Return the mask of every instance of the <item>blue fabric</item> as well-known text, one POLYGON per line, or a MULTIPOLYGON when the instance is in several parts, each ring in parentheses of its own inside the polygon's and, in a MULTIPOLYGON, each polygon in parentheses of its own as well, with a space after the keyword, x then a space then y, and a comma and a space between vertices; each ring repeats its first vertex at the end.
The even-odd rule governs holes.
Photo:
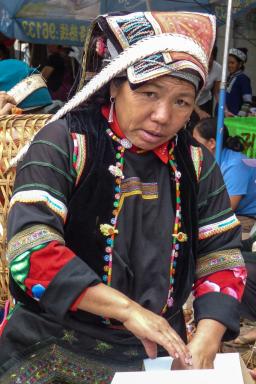
POLYGON ((240 110, 243 103, 243 95, 253 94, 252 93, 251 83, 249 77, 242 72, 237 73, 239 74, 233 76, 229 83, 227 87, 226 100, 226 104, 229 111, 236 115, 237 115, 240 110))
MULTIPOLYGON (((35 68, 31 68, 25 63, 21 61, 13 59, 9 59, 0 61, 0 91, 8 91, 14 86, 21 81, 27 77, 33 74, 39 74, 40 72, 35 68)), ((52 100, 48 90, 46 87, 39 89, 35 91, 24 100, 18 105, 20 108, 27 109, 38 107, 43 107, 48 105, 52 103, 52 100)))
POLYGON ((223 148, 222 152, 220 168, 227 188, 228 194, 231 196, 241 195, 243 196, 239 203, 235 213, 239 215, 243 215, 252 216, 256 217, 256 168, 247 166, 241 159, 248 158, 240 152, 236 152, 226 148, 223 148))

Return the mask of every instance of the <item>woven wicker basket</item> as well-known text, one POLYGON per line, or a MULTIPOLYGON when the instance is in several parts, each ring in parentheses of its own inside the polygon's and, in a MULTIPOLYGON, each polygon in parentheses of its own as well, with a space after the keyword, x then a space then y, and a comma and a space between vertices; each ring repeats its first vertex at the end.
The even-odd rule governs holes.
POLYGON ((10 199, 14 182, 16 169, 14 168, 9 169, 10 160, 14 158, 22 147, 29 141, 31 137, 47 123, 51 116, 52 115, 11 115, 0 117, 0 307, 3 307, 5 302, 9 298, 8 283, 8 268, 5 256, 6 252, 6 222, 10 199))

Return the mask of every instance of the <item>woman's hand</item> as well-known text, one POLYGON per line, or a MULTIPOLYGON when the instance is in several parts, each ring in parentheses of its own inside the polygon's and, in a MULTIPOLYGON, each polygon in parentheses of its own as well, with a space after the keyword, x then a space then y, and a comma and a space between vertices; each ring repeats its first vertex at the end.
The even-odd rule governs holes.
POLYGON ((200 112, 198 113, 200 120, 204 119, 205 118, 209 118, 212 116, 206 112, 205 111, 200 109, 200 112))
POLYGON ((123 324, 125 328, 135 335, 142 342, 147 354, 151 358, 157 357, 157 345, 162 346, 172 357, 181 359, 182 363, 186 365, 191 363, 191 355, 188 349, 177 333, 173 330, 165 319, 158 315, 144 308, 120 292, 113 288, 100 283, 87 289, 83 297, 79 300, 78 308, 85 311, 108 318, 117 320, 123 324))
POLYGON ((165 319, 161 317, 133 302, 128 313, 127 320, 123 321, 123 325, 139 339, 140 339, 146 351, 147 355, 151 358, 155 358, 157 355, 157 345, 161 345, 174 359, 179 359, 187 367, 191 362, 191 355, 187 347, 177 333, 173 330, 165 319))
POLYGON ((16 105, 16 103, 13 97, 4 92, 0 92, 0 116, 6 115, 11 113, 13 107, 14 108, 16 105))
POLYGON ((200 108, 200 107, 196 105, 194 109, 194 110, 197 114, 200 120, 204 118, 209 118, 212 116, 206 112, 200 108))
POLYGON ((224 111, 225 117, 234 117, 235 115, 227 109, 225 109, 225 113, 224 111))
POLYGON ((182 361, 178 360, 174 361, 172 365, 172 370, 183 369, 212 369, 215 357, 217 352, 218 352, 221 340, 226 329, 224 325, 214 320, 208 319, 204 319, 199 321, 196 332, 189 344, 187 346, 191 353, 192 357, 192 366, 186 366, 182 361))

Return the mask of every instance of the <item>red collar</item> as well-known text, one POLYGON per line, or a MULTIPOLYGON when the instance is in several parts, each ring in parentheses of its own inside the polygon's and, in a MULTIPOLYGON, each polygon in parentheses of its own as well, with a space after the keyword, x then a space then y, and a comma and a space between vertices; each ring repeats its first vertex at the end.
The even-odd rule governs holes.
MULTIPOLYGON (((168 142, 159 146, 152 151, 160 158, 160 160, 166 164, 168 163, 169 157, 168 150, 168 146, 169 142, 168 142)), ((114 111, 113 118, 113 122, 108 124, 113 132, 120 138, 125 138, 125 136, 121 130, 118 123, 115 112, 114 111)), ((101 110, 102 113, 105 118, 108 119, 110 108, 109 106, 103 106, 101 110)), ((131 149, 129 149, 137 153, 141 153, 145 151, 143 151, 133 145, 131 149)))

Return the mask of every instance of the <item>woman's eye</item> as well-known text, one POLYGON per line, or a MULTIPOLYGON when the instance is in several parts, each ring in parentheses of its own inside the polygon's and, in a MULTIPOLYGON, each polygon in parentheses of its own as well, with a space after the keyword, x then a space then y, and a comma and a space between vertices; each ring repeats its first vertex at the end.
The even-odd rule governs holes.
POLYGON ((177 105, 181 107, 185 106, 189 106, 189 103, 186 101, 182 99, 178 99, 176 103, 179 104, 177 105))
POLYGON ((156 96, 155 92, 144 92, 145 95, 149 98, 154 98, 156 96))

